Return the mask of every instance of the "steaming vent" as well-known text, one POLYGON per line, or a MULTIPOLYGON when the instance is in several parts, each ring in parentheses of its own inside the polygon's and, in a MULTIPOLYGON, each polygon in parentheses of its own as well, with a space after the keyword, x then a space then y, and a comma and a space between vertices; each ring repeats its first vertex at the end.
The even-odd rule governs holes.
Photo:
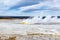
POLYGON ((45 23, 60 23, 59 19, 60 21, 59 17, 60 19, 60 16, 34 16, 36 17, 31 17, 33 18, 23 20, 21 23, 26 24, 34 24, 45 23))

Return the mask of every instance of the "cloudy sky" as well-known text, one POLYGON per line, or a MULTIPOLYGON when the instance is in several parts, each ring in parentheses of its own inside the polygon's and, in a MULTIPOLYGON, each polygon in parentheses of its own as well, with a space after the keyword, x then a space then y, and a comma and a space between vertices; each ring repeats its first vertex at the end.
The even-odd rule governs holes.
POLYGON ((60 15, 60 0, 0 0, 0 16, 30 16, 43 15, 60 15))

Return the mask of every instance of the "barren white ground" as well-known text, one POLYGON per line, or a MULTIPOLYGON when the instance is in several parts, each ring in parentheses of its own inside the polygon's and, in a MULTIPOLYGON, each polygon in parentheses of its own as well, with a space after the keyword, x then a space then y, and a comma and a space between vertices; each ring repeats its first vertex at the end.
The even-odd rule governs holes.
POLYGON ((27 35, 28 32, 35 33, 39 33, 52 34, 59 34, 60 32, 60 25, 35 25, 23 24, 18 24, 23 20, 0 20, 0 33, 3 34, 16 34, 27 35))

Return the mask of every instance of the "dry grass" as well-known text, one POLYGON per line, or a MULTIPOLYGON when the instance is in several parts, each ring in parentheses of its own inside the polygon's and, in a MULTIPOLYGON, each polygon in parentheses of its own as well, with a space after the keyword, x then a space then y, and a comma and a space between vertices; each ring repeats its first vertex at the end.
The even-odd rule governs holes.
POLYGON ((60 40, 60 35, 56 35, 48 34, 29 34, 25 35, 15 34, 4 34, 0 36, 0 38, 0 40, 3 40, 1 38, 3 38, 6 40, 26 40, 24 39, 29 40, 29 39, 33 40, 33 38, 36 38, 38 40, 39 39, 43 40, 43 39, 47 40, 44 38, 46 38, 50 40, 54 39, 55 40, 57 39, 60 40), (6 36, 6 35, 10 37, 8 39, 6 36), (6 38, 4 38, 4 37, 5 37, 6 38))

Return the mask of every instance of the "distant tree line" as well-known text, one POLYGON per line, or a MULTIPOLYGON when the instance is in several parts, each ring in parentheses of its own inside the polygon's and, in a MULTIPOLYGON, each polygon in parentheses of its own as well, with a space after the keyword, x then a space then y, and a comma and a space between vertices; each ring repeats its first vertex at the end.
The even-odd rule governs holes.
POLYGON ((31 18, 31 16, 0 16, 0 19, 24 19, 31 18))

